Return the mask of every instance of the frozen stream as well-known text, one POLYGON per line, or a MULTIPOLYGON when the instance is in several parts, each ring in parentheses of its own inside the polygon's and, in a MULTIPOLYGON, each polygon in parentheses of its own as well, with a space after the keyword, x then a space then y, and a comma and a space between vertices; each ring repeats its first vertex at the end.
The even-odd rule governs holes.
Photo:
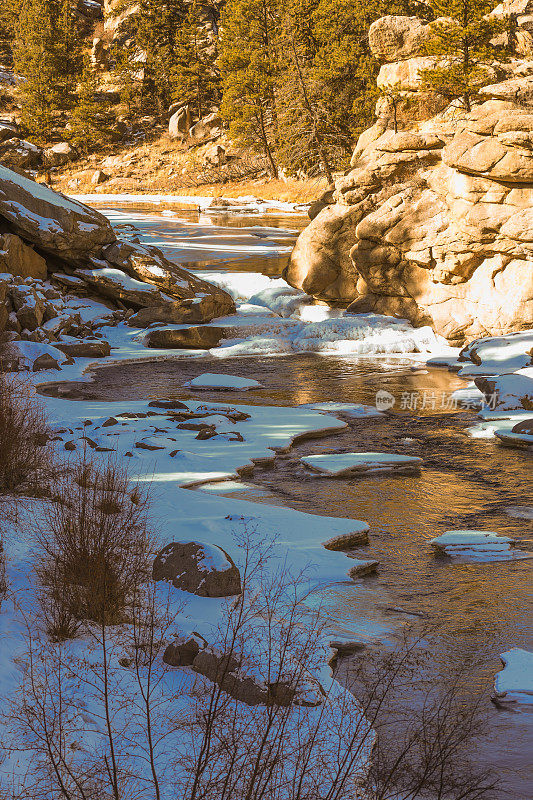
MULTIPOLYGON (((380 560, 377 576, 333 586, 327 592, 327 611, 340 632, 364 640, 370 647, 389 646, 400 626, 420 619, 441 623, 459 653, 473 648, 487 650, 488 663, 471 678, 487 694, 488 732, 476 758, 483 763, 493 763, 504 772, 505 792, 501 799, 526 800, 533 798, 533 705, 514 711, 497 709, 488 701, 494 674, 501 666, 497 655, 514 646, 533 650, 531 583, 531 561, 475 564, 455 563, 435 557, 427 541, 447 529, 478 528, 514 536, 526 549, 533 538, 533 519, 516 516, 515 508, 533 505, 532 455, 499 447, 493 439, 472 439, 465 430, 475 422, 475 411, 454 412, 443 408, 440 399, 465 383, 446 370, 415 368, 411 358, 299 355, 225 359, 204 358, 110 366, 96 370, 94 382, 70 385, 72 399, 120 400, 199 397, 180 386, 203 372, 222 372, 259 380, 264 388, 254 393, 203 392, 201 397, 212 401, 287 406, 328 401, 373 404, 377 390, 386 388, 397 400, 396 411, 386 417, 349 420, 349 429, 325 440, 302 442, 268 468, 258 468, 241 482, 214 485, 203 490, 265 503, 283 505, 318 514, 366 520, 370 526, 370 545, 360 549, 361 557, 380 560), (355 450, 390 450, 424 458, 421 475, 333 480, 317 479, 298 462, 302 455, 355 450), (427 391, 437 398, 437 406, 421 413, 401 407, 400 398, 427 391)), ((296 234, 307 223, 303 217, 211 216, 189 212, 175 212, 174 216, 128 208, 108 212, 115 226, 134 226, 141 239, 161 247, 168 256, 190 267, 280 275, 296 234)), ((436 661, 445 662, 450 639, 443 637, 442 652, 434 654, 436 661)))

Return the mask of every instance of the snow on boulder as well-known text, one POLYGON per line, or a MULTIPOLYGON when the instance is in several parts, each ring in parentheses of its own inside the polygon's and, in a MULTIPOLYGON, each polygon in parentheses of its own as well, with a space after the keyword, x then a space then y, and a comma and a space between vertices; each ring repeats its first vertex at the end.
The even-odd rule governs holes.
POLYGON ((314 471, 330 477, 348 477, 366 473, 387 472, 402 473, 409 473, 419 470, 422 464, 422 458, 390 453, 368 452, 360 453, 322 454, 301 457, 301 462, 314 471))
POLYGON ((529 367, 507 374, 503 374, 492 377, 479 377, 475 379, 475 384, 485 397, 489 409, 496 412, 516 410, 533 410, 533 367, 529 367))
POLYGON ((226 390, 243 391, 262 388, 262 386, 258 381, 231 375, 210 373, 205 373, 183 384, 184 387, 199 390, 226 390))
POLYGON ((471 375, 475 374, 488 375, 494 375, 516 371, 533 364, 533 330, 526 330, 497 337, 488 337, 475 340, 461 350, 458 360, 458 366, 462 366, 459 375, 471 375))
POLYGON ((533 704, 533 653, 520 648, 514 648, 500 655, 504 668, 497 674, 495 679, 493 701, 499 704, 513 704, 517 703, 526 704, 533 704))
POLYGON ((191 632, 190 634, 176 637, 173 642, 168 645, 163 654, 163 662, 171 666, 192 666, 195 658, 199 653, 201 649, 207 648, 207 641, 199 634, 195 632, 191 632))
POLYGON ((75 274, 84 281, 99 294, 114 300, 119 300, 136 308, 149 306, 161 306, 166 302, 170 302, 171 298, 163 294, 154 286, 135 279, 119 269, 106 266, 105 262, 95 261, 99 266, 94 269, 76 269, 75 274))
POLYGON ((136 279, 145 283, 154 285, 167 295, 172 304, 173 313, 169 313, 169 309, 157 320, 151 316, 145 321, 140 314, 134 323, 142 327, 155 321, 168 322, 207 322, 216 317, 235 313, 235 304, 232 297, 221 288, 187 271, 183 267, 168 260, 161 251, 154 247, 148 247, 128 242, 118 241, 103 250, 103 254, 106 260, 136 279), (179 305, 173 301, 179 301, 179 305))
POLYGON ((59 369, 62 364, 68 362, 72 363, 68 356, 59 349, 47 344, 29 341, 14 341, 9 344, 8 352, 6 360, 11 371, 39 371, 53 369, 59 369))
POLYGON ((249 300, 250 304, 266 307, 280 316, 285 318, 295 316, 302 305, 307 305, 313 302, 313 298, 283 282, 285 284, 280 286, 276 285, 263 289, 252 296, 249 300))
POLYGON ((215 545, 192 542, 174 542, 163 548, 154 561, 153 568, 153 580, 158 581, 164 580, 171 581, 174 587, 203 597, 223 597, 241 594, 241 584, 239 571, 229 555, 223 550, 215 545))
POLYGON ((43 250, 73 263, 84 261, 89 255, 99 255, 101 247, 114 241, 116 237, 108 220, 100 213, 84 205, 14 172, 0 165, 0 218, 4 218, 22 238, 31 242, 43 250))
POLYGON ((533 417, 521 421, 514 425, 511 431, 505 429, 499 430, 495 430, 495 436, 506 446, 521 448, 526 449, 533 448, 533 417))
POLYGON ((533 557, 533 553, 513 550, 514 539, 500 535, 496 532, 473 530, 458 530, 456 531, 448 531, 440 536, 430 540, 430 545, 442 554, 452 557, 478 561, 499 561, 528 559, 533 557))

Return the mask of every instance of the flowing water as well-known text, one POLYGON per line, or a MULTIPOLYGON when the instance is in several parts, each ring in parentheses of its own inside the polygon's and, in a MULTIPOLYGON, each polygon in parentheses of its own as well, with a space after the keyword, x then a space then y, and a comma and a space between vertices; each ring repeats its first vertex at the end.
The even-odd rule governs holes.
MULTIPOLYGON (((351 419, 345 432, 329 438, 301 442, 267 468, 258 468, 244 481, 210 487, 211 491, 263 503, 279 504, 317 514, 367 520, 370 526, 370 543, 356 554, 380 560, 376 576, 329 587, 319 598, 337 631, 375 646, 389 647, 398 629, 408 623, 440 623, 443 629, 441 660, 445 659, 451 636, 456 655, 475 649, 486 651, 489 659, 471 675, 471 682, 486 694, 487 732, 476 753, 478 763, 495 764, 505 777, 501 797, 523 800, 533 799, 533 706, 508 711, 491 706, 489 696, 494 674, 501 666, 497 655, 515 645, 533 651, 531 577, 533 561, 467 564, 436 557, 427 541, 445 530, 469 528, 499 531, 516 539, 520 548, 533 550, 533 519, 519 510, 533 505, 532 454, 499 447, 494 439, 470 438, 465 430, 475 423, 475 412, 447 409, 446 397, 465 382, 445 370, 416 368, 408 358, 301 355, 230 359, 195 358, 153 363, 124 364, 96 369, 93 383, 69 384, 69 396, 75 399, 121 400, 162 397, 187 399, 195 394, 180 388, 183 382, 207 371, 227 373, 258 379, 265 388, 250 393, 227 392, 201 393, 203 399, 234 403, 289 406, 327 401, 373 404, 377 390, 386 389, 397 399, 395 410, 384 417, 351 419), (318 478, 304 469, 299 460, 304 454, 382 450, 423 456, 424 467, 419 475, 335 480, 318 478), (425 392, 430 401, 424 410, 401 408, 425 392)), ((197 266, 278 274, 287 250, 306 221, 293 217, 263 220, 263 231, 256 227, 258 220, 228 217, 206 221, 186 212, 171 218, 128 210, 128 219, 147 241, 158 242, 170 256, 197 266), (246 243, 265 242, 270 251, 245 255, 246 243)), ((124 218, 113 215, 115 225, 127 224, 124 218)), ((406 692, 405 703, 415 702, 406 692)))

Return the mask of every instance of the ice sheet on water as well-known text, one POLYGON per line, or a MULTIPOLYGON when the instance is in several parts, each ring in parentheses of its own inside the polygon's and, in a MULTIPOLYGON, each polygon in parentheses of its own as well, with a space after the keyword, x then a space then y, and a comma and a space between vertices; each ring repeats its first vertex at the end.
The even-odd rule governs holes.
POLYGON ((261 388, 261 384, 255 380, 232 375, 211 373, 205 373, 185 383, 184 386, 194 389, 215 389, 246 390, 261 388))
POLYGON ((384 417, 383 412, 379 411, 373 406, 361 404, 346 403, 331 401, 307 404, 301 404, 299 408, 308 408, 312 410, 321 411, 331 413, 340 412, 344 415, 351 417, 362 417, 366 418, 371 417, 384 417))
POLYGON ((512 538, 500 535, 496 532, 475 530, 458 530, 456 531, 448 531, 430 541, 431 546, 448 556, 468 561, 488 562, 495 561, 508 561, 523 560, 533 558, 533 553, 512 549, 514 541, 512 538))
POLYGON ((504 667, 495 677, 495 696, 500 701, 516 703, 533 704, 533 653, 520 648, 514 648, 500 655, 504 667))
POLYGON ((369 472, 392 472, 417 469, 422 465, 422 458, 391 453, 367 452, 360 453, 320 454, 301 457, 302 463, 316 471, 327 475, 340 477, 369 472))

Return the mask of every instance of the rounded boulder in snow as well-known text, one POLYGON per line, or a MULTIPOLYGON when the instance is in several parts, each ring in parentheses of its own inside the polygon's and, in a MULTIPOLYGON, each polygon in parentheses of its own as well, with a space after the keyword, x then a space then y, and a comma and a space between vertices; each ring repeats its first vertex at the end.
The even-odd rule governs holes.
POLYGON ((240 594, 241 590, 240 573, 229 555, 222 549, 216 546, 194 542, 175 542, 166 546, 157 556, 153 565, 153 579, 157 581, 164 580, 171 581, 175 588, 184 590, 200 596, 213 597, 224 597, 240 594))

